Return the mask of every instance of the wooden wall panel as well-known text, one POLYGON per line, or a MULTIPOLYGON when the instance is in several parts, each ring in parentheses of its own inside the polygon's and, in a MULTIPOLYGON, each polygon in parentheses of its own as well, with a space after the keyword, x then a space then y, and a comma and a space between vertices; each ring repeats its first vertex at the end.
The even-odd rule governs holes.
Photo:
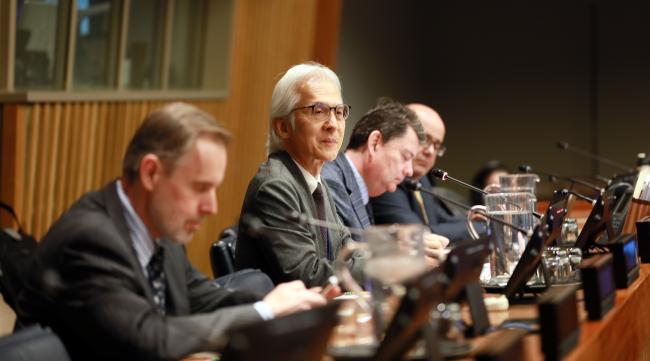
MULTIPOLYGON (((28 232, 39 238, 43 236, 52 222, 80 196, 87 191, 97 189, 121 174, 121 160, 128 141, 146 114, 166 103, 162 101, 139 101, 119 102, 96 102, 37 103, 3 106, 2 158, 2 199, 14 205, 28 232), (9 182, 4 180, 11 174, 9 182)), ((271 93, 278 76, 293 64, 313 59, 317 9, 325 0, 243 0, 235 2, 233 29, 233 48, 231 52, 230 87, 227 99, 221 100, 188 101, 211 114, 233 133, 235 139, 229 148, 228 166, 224 183, 217 193, 219 213, 207 218, 187 249, 191 261, 204 273, 211 275, 208 251, 211 243, 222 229, 237 222, 244 194, 249 181, 266 155, 265 147, 267 135, 271 93)), ((337 47, 331 36, 326 46, 337 47)), ((335 54, 334 49, 322 49, 327 54, 335 54)), ((341 14, 327 12, 327 16, 337 17, 341 14)))

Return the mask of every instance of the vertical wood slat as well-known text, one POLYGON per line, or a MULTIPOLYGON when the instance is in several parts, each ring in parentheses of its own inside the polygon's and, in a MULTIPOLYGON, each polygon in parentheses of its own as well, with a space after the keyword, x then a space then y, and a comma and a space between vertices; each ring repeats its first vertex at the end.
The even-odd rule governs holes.
MULTIPOLYGON (((2 131, 1 148, 2 166, 0 188, 0 199, 12 206, 18 215, 24 227, 26 218, 20 216, 24 213, 25 195, 25 185, 24 181, 25 177, 26 141, 26 115, 25 107, 21 105, 7 104, 2 107, 3 116, 0 124, 2 131)), ((1 211, 0 216, 0 224, 4 227, 14 227, 16 226, 10 216, 1 211)))
POLYGON ((72 126, 71 115, 71 104, 64 104, 61 112, 60 135, 59 152, 60 156, 58 161, 54 207, 53 212, 53 220, 59 217, 65 209, 67 204, 66 200, 66 186, 69 181, 67 175, 69 174, 70 164, 70 154, 71 144, 70 135, 72 126))
MULTIPOLYGON (((14 206, 30 232, 40 238, 51 222, 85 192, 99 187, 121 174, 121 162, 127 143, 146 114, 165 103, 161 101, 92 102, 65 103, 47 110, 52 116, 43 115, 47 104, 3 105, 3 163, 2 200, 19 200, 14 206), (41 149, 44 139, 37 139, 44 121, 55 127, 60 140, 49 144, 46 149, 41 149), (35 188, 38 179, 43 179, 40 199, 36 199, 35 188), (47 155, 44 168, 38 167, 38 152, 47 155), (34 222, 37 203, 43 211, 38 222, 34 222), (20 136, 8 139, 6 132, 20 136), (5 172, 10 172, 10 180, 6 181, 5 172), (18 144, 11 143, 14 138, 18 144)), ((207 218, 201 230, 187 247, 190 260, 204 273, 211 274, 208 253, 209 246, 220 230, 236 222, 248 182, 265 156, 265 147, 271 91, 278 75, 291 65, 314 58, 319 25, 314 21, 324 0, 242 0, 234 2, 233 35, 228 99, 223 100, 197 101, 190 102, 212 114, 234 134, 235 138, 229 149, 226 180, 219 190, 219 214, 207 218)), ((71 73, 66 72, 68 90, 72 82, 71 73)), ((68 59, 68 70, 72 65, 73 59, 68 59)), ((68 34, 74 43, 74 31, 68 34)), ((73 7, 71 23, 75 24, 73 7)), ((50 131, 48 136, 53 137, 56 132, 50 131)))
POLYGON ((34 120, 39 119, 41 106, 39 105, 34 105, 31 110, 30 118, 26 125, 28 126, 28 132, 25 164, 26 168, 26 181, 24 203, 23 207, 24 211, 23 217, 25 225, 28 231, 34 230, 35 222, 34 212, 35 194, 35 182, 37 162, 36 156, 37 152, 38 136, 38 129, 40 122, 34 120))
POLYGON ((86 147, 87 157, 87 169, 84 175, 86 177, 86 181, 82 190, 81 193, 85 192, 88 190, 95 188, 93 180, 95 175, 94 171, 97 151, 97 141, 99 137, 97 132, 98 118, 98 102, 93 102, 88 105, 89 117, 85 120, 88 124, 87 136, 88 142, 86 147))
POLYGON ((100 187, 103 175, 103 169, 106 162, 106 149, 105 145, 108 141, 107 136, 107 128, 108 124, 107 119, 107 110, 108 106, 105 102, 98 105, 97 116, 96 146, 96 152, 94 162, 92 185, 93 189, 100 187))
MULTIPOLYGON (((77 173, 74 175, 77 180, 74 193, 76 195, 82 194, 86 187, 86 180, 89 169, 88 164, 88 154, 86 150, 88 146, 89 138, 89 107, 87 102, 83 102, 81 105, 81 116, 76 119, 79 130, 79 137, 77 138, 79 141, 79 161, 77 173)), ((74 196, 75 199, 78 196, 74 196)))
POLYGON ((69 165, 67 177, 66 198, 66 204, 71 204, 76 197, 76 191, 79 181, 78 172, 79 174, 81 151, 79 144, 82 135, 81 131, 81 127, 78 121, 80 117, 80 108, 78 104, 74 104, 71 110, 71 116, 70 120, 71 124, 70 141, 69 165))
MULTIPOLYGON (((50 142, 47 151, 47 168, 46 173, 43 178, 46 179, 43 213, 40 231, 45 232, 52 222, 55 208, 54 201, 54 196, 56 181, 58 177, 57 171, 58 167, 58 162, 60 158, 59 145, 60 136, 61 104, 51 104, 51 131, 46 136, 50 136, 50 142)), ((49 122, 48 118, 44 117, 43 122, 49 122)))

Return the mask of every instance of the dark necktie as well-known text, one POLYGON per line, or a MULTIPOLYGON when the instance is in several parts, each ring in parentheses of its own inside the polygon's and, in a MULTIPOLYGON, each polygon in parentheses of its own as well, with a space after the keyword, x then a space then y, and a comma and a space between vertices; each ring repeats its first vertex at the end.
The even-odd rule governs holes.
MULTIPOLYGON (((315 203, 317 214, 318 219, 322 221, 327 221, 326 217, 325 208, 324 196, 322 186, 319 182, 312 195, 315 203)), ((325 242, 326 253, 328 259, 332 260, 333 258, 331 243, 329 237, 327 228, 323 227, 319 227, 323 241, 325 242)))
POLYGON ((157 247, 147 266, 148 278, 153 291, 154 300, 158 307, 161 314, 165 314, 166 310, 166 301, 165 297, 166 289, 166 281, 163 264, 164 258, 164 249, 161 247, 157 247))

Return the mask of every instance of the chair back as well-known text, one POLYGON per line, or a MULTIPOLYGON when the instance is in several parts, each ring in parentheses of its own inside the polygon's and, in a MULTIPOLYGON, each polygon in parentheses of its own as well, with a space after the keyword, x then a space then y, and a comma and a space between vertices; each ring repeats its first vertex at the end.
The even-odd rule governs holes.
POLYGON ((39 361, 43 360, 54 361, 71 361, 70 357, 58 336, 48 329, 44 329, 37 325, 34 325, 23 329, 13 334, 0 338, 0 358, 4 361, 39 361))
POLYGON ((225 229, 220 235, 219 239, 213 242, 210 249, 210 259, 214 278, 221 277, 232 273, 235 271, 234 260, 235 250, 237 239, 237 226, 232 226, 225 229))

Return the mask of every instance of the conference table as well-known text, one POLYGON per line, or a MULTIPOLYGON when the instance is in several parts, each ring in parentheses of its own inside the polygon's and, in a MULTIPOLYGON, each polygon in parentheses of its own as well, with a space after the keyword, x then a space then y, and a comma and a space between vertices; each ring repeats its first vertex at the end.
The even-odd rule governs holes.
MULTIPOLYGON (((650 264, 643 264, 640 268, 640 276, 629 288, 617 290, 616 295, 615 305, 603 319, 598 321, 588 321, 584 307, 581 290, 578 296, 578 316, 580 320, 580 335, 578 345, 562 359, 568 361, 617 361, 650 360, 650 264)), ((496 326, 507 320, 537 319, 537 305, 529 304, 512 304, 507 311, 489 311, 491 325, 496 326)), ((539 361, 544 360, 544 355, 541 350, 541 337, 539 333, 531 333, 523 338, 523 361, 539 361)), ((472 347, 470 355, 460 360, 474 360, 473 353, 485 346, 498 341, 501 331, 498 330, 470 340, 472 347)), ((191 361, 202 360, 202 361, 213 360, 213 354, 191 356, 183 360, 191 361)), ((324 356, 323 360, 333 360, 329 356, 324 356)))
MULTIPOLYGON (((602 320, 594 321, 588 320, 584 305, 582 290, 578 291, 578 314, 580 325, 580 334, 578 344, 562 359, 569 361, 588 361, 650 360, 650 264, 641 264, 640 269, 640 276, 629 288, 616 290, 615 305, 602 320)), ((505 311, 490 311, 488 315, 492 326, 497 327, 507 320, 538 320, 537 306, 530 302, 526 304, 513 304, 505 311)), ((541 350, 541 337, 539 332, 533 332, 523 337, 523 360, 530 361, 545 360, 544 355, 541 350)), ((498 342, 502 331, 498 330, 485 335, 470 339, 471 347, 470 354, 460 360, 473 360, 475 353, 485 346, 498 342)), ((589 208, 583 207, 575 207, 569 215, 578 219, 579 224, 583 223, 589 212, 589 208)), ((213 360, 213 354, 191 356, 185 359, 189 361, 204 360, 213 360)), ((333 360, 325 355, 322 360, 333 360)), ((469 320, 469 312, 465 312, 465 317, 469 320)))
MULTIPOLYGON (((640 276, 629 288, 617 290, 615 305, 603 319, 598 321, 589 321, 585 312, 581 290, 578 295, 578 305, 580 324, 580 337, 577 346, 562 359, 571 361, 586 360, 592 361, 597 360, 650 360, 650 264, 640 266, 640 276)), ((492 325, 496 326, 509 319, 537 319, 537 306, 533 304, 514 304, 506 311, 499 311, 489 312, 489 317, 492 325)), ((537 333, 532 333, 523 338, 524 360, 531 361, 544 360, 544 356, 541 350, 541 336, 537 333)), ((472 341, 472 347, 473 351, 496 341, 499 336, 499 330, 485 336, 479 337, 472 341)))

